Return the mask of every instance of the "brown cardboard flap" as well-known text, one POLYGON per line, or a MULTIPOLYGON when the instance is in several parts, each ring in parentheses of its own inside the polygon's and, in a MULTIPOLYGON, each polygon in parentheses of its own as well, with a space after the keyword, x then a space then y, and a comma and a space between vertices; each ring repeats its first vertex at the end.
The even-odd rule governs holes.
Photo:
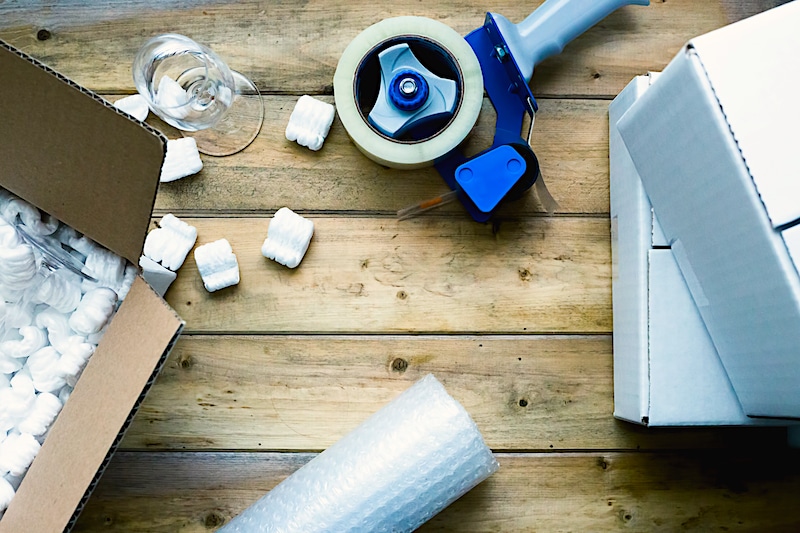
POLYGON ((117 313, 64 408, 56 421, 0 523, 0 533, 46 533, 63 531, 106 458, 121 431, 126 427, 130 414, 163 358, 182 328, 183 322, 143 280, 137 277, 129 293, 117 313))
POLYGON ((141 253, 155 199, 161 167, 166 149, 164 136, 116 111, 102 99, 0 41, 0 185, 136 264, 141 253))

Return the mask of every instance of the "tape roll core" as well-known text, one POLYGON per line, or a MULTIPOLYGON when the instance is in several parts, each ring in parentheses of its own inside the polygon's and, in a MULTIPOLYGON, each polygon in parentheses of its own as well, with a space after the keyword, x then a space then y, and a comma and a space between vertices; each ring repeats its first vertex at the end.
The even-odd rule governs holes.
POLYGON ((480 65, 472 49, 463 37, 447 25, 425 17, 406 16, 386 19, 367 28, 350 43, 341 56, 334 77, 334 95, 337 112, 352 141, 369 158, 383 165, 395 168, 418 168, 431 165, 437 159, 457 147, 471 131, 480 113, 483 96, 483 81, 480 65), (380 134, 369 125, 357 102, 357 77, 365 59, 383 43, 403 39, 427 41, 440 48, 456 63, 460 78, 460 102, 453 117, 440 132, 419 142, 397 141, 380 134))

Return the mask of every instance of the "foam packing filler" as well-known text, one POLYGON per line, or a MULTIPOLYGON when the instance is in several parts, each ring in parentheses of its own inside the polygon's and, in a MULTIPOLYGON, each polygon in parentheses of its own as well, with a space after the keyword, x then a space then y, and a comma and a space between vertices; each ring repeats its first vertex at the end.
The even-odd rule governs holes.
POLYGON ((143 96, 137 94, 122 98, 114 102, 113 105, 118 109, 127 113, 140 121, 144 121, 147 117, 149 113, 149 107, 147 101, 143 96))
POLYGON ((160 182, 163 183, 175 181, 184 177, 200 172, 203 168, 203 164, 198 151, 195 139, 190 137, 181 138, 167 141, 167 150, 160 174, 160 182))
POLYGON ((195 249, 194 255, 197 266, 207 292, 214 292, 221 289, 238 284, 240 280, 239 266, 236 256, 233 252, 230 243, 225 238, 200 246, 195 249))
POLYGON ((123 259, 5 190, 0 188, 0 517, 10 503, 15 492, 83 371, 120 303, 128 292, 136 274, 136 268, 123 259))
POLYGON ((290 268, 295 268, 300 264, 308 248, 314 232, 314 226, 313 222, 295 213, 284 206, 276 212, 269 225, 268 234, 261 248, 262 255, 290 268))
POLYGON ((431 374, 420 380, 342 439, 293 474, 220 530, 225 533, 406 532, 413 531, 497 470, 498 464, 466 411, 431 374))
POLYGON ((316 99, 308 95, 303 95, 297 102, 290 117, 285 133, 286 138, 310 149, 316 151, 320 150, 334 120, 335 110, 334 106, 316 99))

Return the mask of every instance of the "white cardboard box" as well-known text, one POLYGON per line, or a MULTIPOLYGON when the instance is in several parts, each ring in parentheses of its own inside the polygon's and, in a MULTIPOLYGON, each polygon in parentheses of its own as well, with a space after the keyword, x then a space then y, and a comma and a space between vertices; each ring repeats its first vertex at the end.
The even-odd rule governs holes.
POLYGON ((657 75, 636 77, 609 106, 610 142, 610 191, 611 195, 614 337, 614 375, 615 417, 636 423, 653 426, 719 425, 750 425, 764 422, 747 417, 743 411, 657 221, 630 156, 617 130, 617 122, 650 85, 657 75))
MULTIPOLYGON (((666 237, 745 413, 751 416, 800 418, 800 278, 781 232, 800 217, 800 102, 797 98, 800 76, 796 58, 800 57, 800 2, 795 1, 690 41, 651 86, 618 121, 618 129, 660 221, 666 237)), ((799 230, 787 230, 787 237, 799 230)))

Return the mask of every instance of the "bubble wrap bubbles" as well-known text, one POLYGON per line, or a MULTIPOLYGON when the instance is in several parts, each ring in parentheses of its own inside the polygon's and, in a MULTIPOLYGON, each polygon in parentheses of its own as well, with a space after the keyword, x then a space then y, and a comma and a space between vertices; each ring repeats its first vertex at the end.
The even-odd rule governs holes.
POLYGON ((461 405, 446 393, 444 388, 432 375, 428 375, 387 405, 334 445, 292 475, 219 531, 227 533, 259 532, 264 533, 366 532, 411 532, 497 470, 498 465, 474 423, 461 405))

